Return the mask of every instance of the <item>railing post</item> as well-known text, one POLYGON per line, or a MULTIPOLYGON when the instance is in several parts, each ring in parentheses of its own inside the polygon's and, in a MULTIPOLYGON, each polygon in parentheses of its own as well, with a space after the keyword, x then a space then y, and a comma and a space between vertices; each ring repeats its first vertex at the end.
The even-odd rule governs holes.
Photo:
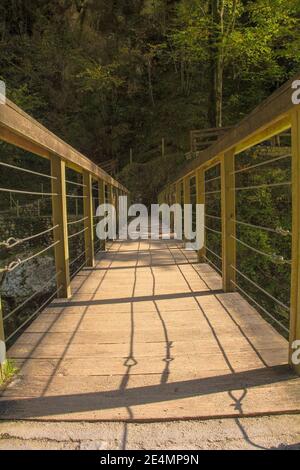
MULTIPOLYGON (((196 175, 197 200, 197 204, 201 204, 205 205, 205 175, 204 168, 202 167, 197 170, 196 175)), ((204 262, 204 258, 202 258, 206 255, 206 251, 205 246, 198 251, 198 258, 199 262, 204 262)), ((204 230, 204 234, 205 234, 205 229, 203 226, 202 230, 204 230)), ((205 236, 204 235, 204 240, 205 240, 205 236)))
MULTIPOLYGON (((98 180, 98 201, 99 205, 101 205, 105 203, 105 188, 103 180, 98 180)), ((103 240, 101 242, 101 247, 103 250, 104 252, 106 249, 106 242, 107 241, 103 240)))
POLYGON ((184 178, 184 204, 189 204, 190 202, 190 177, 188 176, 184 178))
POLYGON ((93 267, 95 262, 94 255, 94 243, 93 220, 93 211, 92 188, 92 176, 88 171, 83 171, 83 180, 84 188, 83 193, 84 197, 83 201, 84 225, 85 230, 84 235, 85 250, 86 266, 93 267))
POLYGON ((236 229, 234 220, 235 216, 235 177, 234 173, 235 167, 235 150, 233 149, 221 156, 221 196, 222 218, 222 271, 223 289, 226 293, 235 290, 233 283, 235 280, 235 270, 231 267, 236 265, 236 242, 234 238, 236 229))
POLYGON ((300 340, 300 111, 298 107, 292 114, 292 257, 291 280, 291 298, 290 321, 289 355, 289 362, 299 375, 300 373, 300 364, 293 364, 292 357, 294 351, 293 344, 295 341, 300 340))
POLYGON ((119 235, 119 230, 118 221, 119 217, 118 210, 118 189, 116 186, 113 191, 114 196, 114 200, 113 204, 115 208, 115 215, 116 219, 115 221, 116 231, 116 235, 118 239, 119 235))
POLYGON ((175 192, 176 202, 177 204, 181 204, 180 195, 180 184, 178 181, 175 185, 175 192))
POLYGON ((52 195, 52 211, 53 225, 58 227, 54 229, 54 242, 59 242, 55 247, 55 258, 57 278, 58 297, 65 298, 69 298, 71 295, 70 281, 69 262, 68 230, 67 221, 67 207, 66 194, 65 171, 65 162, 58 156, 52 154, 51 159, 52 192, 57 195, 52 195))
POLYGON ((185 212, 185 205, 190 204, 190 177, 188 176, 184 178, 183 183, 183 194, 184 198, 183 217, 184 224, 183 229, 184 239, 186 242, 186 227, 187 229, 190 223, 189 216, 189 211, 185 212))
POLYGON ((0 298, 0 367, 2 368, 6 360, 6 352, 5 335, 4 330, 3 317, 1 301, 1 296, 0 298))

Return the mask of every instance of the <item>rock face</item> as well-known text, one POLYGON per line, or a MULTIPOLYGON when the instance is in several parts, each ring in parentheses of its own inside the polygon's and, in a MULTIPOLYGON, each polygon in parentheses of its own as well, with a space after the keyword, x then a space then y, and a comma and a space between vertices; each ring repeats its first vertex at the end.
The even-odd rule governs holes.
POLYGON ((18 267, 12 272, 6 274, 1 287, 1 296, 5 298, 13 298, 16 304, 19 300, 21 301, 26 298, 35 293, 40 292, 42 295, 55 289, 56 285, 56 281, 55 279, 50 283, 47 282, 55 275, 55 268, 53 258, 47 256, 37 258, 18 267))

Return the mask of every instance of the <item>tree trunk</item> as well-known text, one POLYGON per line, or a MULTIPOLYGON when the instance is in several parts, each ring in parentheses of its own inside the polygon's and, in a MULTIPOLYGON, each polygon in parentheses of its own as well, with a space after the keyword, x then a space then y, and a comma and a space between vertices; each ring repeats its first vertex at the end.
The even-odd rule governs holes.
POLYGON ((222 127, 222 116, 223 94, 223 78, 224 56, 223 42, 224 24, 224 9, 223 0, 210 0, 210 9, 212 29, 210 41, 210 87, 209 120, 212 127, 222 127))
POLYGON ((148 58, 147 64, 148 76, 148 81, 149 93, 152 106, 154 107, 155 105, 153 92, 152 79, 152 67, 151 58, 148 58))

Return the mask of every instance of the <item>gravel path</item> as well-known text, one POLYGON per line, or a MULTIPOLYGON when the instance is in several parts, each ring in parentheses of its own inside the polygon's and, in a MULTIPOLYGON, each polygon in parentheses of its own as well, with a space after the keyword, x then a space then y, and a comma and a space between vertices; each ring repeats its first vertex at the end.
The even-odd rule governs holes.
POLYGON ((230 419, 198 421, 181 421, 173 422, 136 424, 114 423, 62 422, 58 423, 48 422, 12 421, 0 422, 0 450, 9 449, 36 449, 45 450, 49 449, 98 450, 136 450, 141 449, 166 450, 235 449, 295 449, 300 450, 300 415, 284 415, 253 418, 230 419))

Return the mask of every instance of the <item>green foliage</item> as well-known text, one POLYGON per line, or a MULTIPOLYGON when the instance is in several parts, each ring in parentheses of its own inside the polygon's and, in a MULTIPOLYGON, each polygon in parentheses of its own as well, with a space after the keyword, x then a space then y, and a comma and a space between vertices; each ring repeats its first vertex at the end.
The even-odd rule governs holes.
POLYGON ((299 67, 299 1, 283 0, 226 0, 217 3, 224 6, 222 28, 210 18, 214 0, 173 0, 95 1, 55 0, 49 3, 41 0, 13 1, 4 0, 0 7, 0 78, 6 81, 9 97, 63 138, 97 162, 116 157, 123 168, 128 163, 129 149, 133 148, 136 162, 145 162, 148 150, 163 137, 173 142, 173 152, 188 151, 188 133, 191 128, 210 127, 211 90, 211 69, 213 56, 221 54, 224 68, 223 85, 224 125, 234 124, 299 67))
POLYGON ((18 370, 13 361, 9 359, 8 359, 3 363, 5 364, 0 365, 0 387, 4 385, 10 380, 12 379, 14 375, 18 372, 18 370))
MULTIPOLYGON (((133 199, 149 204, 157 199, 157 194, 185 162, 183 154, 189 150, 189 130, 211 127, 218 106, 223 112, 218 124, 234 125, 282 83, 300 69, 300 0, 94 0, 2 0, 0 7, 0 78, 6 82, 8 97, 54 132, 97 163, 113 158, 119 161, 120 179, 131 191, 133 199), (165 160, 160 155, 161 138, 168 142, 165 160), (129 164, 130 148, 133 152, 133 164, 129 164)), ((260 189, 252 193, 242 193, 237 201, 238 217, 259 225, 263 219, 265 226, 290 228, 290 198, 285 191, 260 189)), ((285 266, 275 266, 268 260, 257 257, 240 247, 238 263, 248 275, 259 283, 266 279, 271 292, 286 304, 288 297, 289 273, 285 266), (275 292, 279 279, 282 286, 280 293, 275 292)), ((276 253, 290 259, 290 245, 288 240, 241 226, 238 235, 267 253, 276 253)), ((279 167, 252 174, 248 181, 241 176, 239 184, 281 181, 290 177, 288 168, 279 167)), ((1 161, 24 164, 21 152, 1 144, 1 161)), ((21 189, 28 186, 28 179, 3 172, 2 177, 7 187, 11 181, 21 189)), ((220 237, 211 231, 206 242, 212 250, 221 255, 220 237)), ((213 215, 220 216, 220 202, 217 197, 207 202, 207 210, 213 215)), ((30 154, 25 155, 25 166, 48 173, 30 154)), ((2 210, 13 203, 8 194, 2 198, 0 206, 2 210)), ((259 161, 259 152, 244 155, 245 161, 259 161)), ((81 251, 74 246, 70 253, 73 258, 81 251)), ((217 183, 212 183, 209 190, 218 190, 217 183)), ((214 264, 221 266, 217 257, 214 264)), ((33 202, 31 212, 36 209, 33 202)))

